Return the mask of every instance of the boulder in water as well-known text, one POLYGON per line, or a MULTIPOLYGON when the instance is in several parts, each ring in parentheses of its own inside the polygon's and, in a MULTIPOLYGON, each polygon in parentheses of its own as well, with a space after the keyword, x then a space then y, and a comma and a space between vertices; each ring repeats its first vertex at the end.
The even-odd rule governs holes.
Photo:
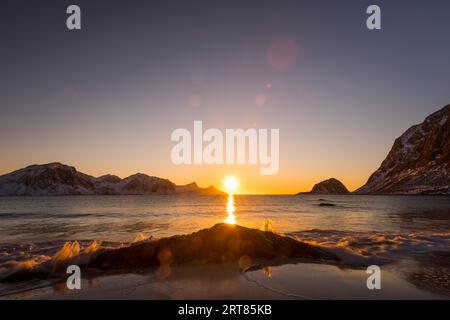
POLYGON ((216 263, 237 261, 244 256, 252 259, 295 258, 318 261, 327 260, 339 260, 336 256, 321 249, 298 241, 292 238, 266 231, 222 223, 209 228, 187 235, 176 236, 160 239, 156 241, 133 245, 129 247, 114 249, 109 249, 99 253, 89 266, 101 269, 137 268, 153 266, 172 265, 194 262, 216 263))

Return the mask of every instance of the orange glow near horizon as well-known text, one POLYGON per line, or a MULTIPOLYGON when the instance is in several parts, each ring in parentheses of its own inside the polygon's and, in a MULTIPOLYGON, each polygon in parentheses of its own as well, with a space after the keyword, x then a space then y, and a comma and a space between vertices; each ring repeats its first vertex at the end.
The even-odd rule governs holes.
POLYGON ((306 166, 303 162, 312 160, 300 158, 302 162, 293 169, 294 165, 289 163, 282 165, 279 173, 274 176, 260 176, 259 167, 246 165, 238 166, 233 166, 231 175, 229 166, 219 165, 213 167, 204 165, 196 166, 177 166, 169 165, 164 161, 148 163, 144 157, 132 162, 129 158, 124 158, 122 163, 116 163, 120 157, 115 157, 113 162, 98 163, 87 159, 76 161, 53 156, 46 159, 34 159, 16 163, 2 164, 0 175, 9 173, 32 164, 42 164, 51 162, 55 159, 60 162, 74 167, 80 172, 97 177, 107 174, 113 174, 123 178, 127 177, 138 172, 167 179, 178 185, 183 185, 195 182, 201 187, 208 187, 212 185, 226 193, 241 194, 294 194, 311 190, 314 184, 332 177, 338 178, 351 192, 365 183, 372 172, 380 165, 375 159, 370 167, 360 167, 343 164, 338 167, 328 167, 324 166, 316 167, 309 163, 306 166), (226 186, 224 177, 228 176, 239 177, 237 189, 230 192, 226 186))

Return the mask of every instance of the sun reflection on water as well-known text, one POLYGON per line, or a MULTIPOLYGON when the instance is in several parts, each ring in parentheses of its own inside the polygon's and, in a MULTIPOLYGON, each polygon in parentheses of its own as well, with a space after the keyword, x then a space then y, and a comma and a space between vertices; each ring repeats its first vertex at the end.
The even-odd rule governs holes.
POLYGON ((235 207, 234 196, 231 194, 229 194, 226 208, 228 216, 227 217, 224 221, 225 223, 232 224, 236 224, 236 218, 235 213, 234 215, 236 209, 235 207))

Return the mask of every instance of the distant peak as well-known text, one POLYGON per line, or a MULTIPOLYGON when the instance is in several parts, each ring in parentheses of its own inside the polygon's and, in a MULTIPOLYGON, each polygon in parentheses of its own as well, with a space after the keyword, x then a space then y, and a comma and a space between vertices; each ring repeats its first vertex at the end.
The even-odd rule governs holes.
POLYGON ((66 165, 59 162, 50 162, 52 163, 40 164, 36 164, 30 165, 24 168, 26 169, 30 168, 43 167, 49 167, 53 168, 60 167, 69 167, 73 168, 72 166, 66 165))
POLYGON ((146 178, 150 177, 149 175, 141 173, 136 173, 132 175, 131 175, 124 179, 140 178, 146 178))
POLYGON ((192 182, 188 184, 186 184, 186 187, 193 187, 198 188, 198 184, 196 182, 192 182))

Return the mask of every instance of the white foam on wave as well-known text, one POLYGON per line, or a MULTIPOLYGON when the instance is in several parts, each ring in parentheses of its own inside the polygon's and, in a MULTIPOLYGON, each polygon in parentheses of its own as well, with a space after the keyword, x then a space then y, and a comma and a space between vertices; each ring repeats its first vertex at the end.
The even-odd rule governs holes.
POLYGON ((339 230, 319 230, 315 229, 306 231, 290 233, 291 236, 298 240, 312 245, 317 246, 334 253, 340 257, 344 263, 352 265, 382 264, 389 263, 404 257, 433 252, 450 252, 450 233, 435 233, 413 232, 402 234, 371 232, 337 231, 339 230))
POLYGON ((153 239, 154 238, 150 235, 151 236, 146 236, 142 233, 138 233, 135 237, 131 243, 132 244, 134 244, 140 242, 148 241, 153 239))
POLYGON ((1 264, 0 265, 0 280, 4 279, 10 276, 15 273, 28 271, 34 269, 50 260, 51 258, 47 256, 39 255, 40 256, 35 256, 29 259, 21 261, 14 260, 10 260, 1 264))
POLYGON ((16 248, 10 248, 11 253, 6 250, 2 251, 2 256, 9 259, 0 263, 0 281, 10 277, 15 274, 20 273, 44 272, 50 275, 59 272, 71 264, 75 264, 81 266, 88 264, 91 259, 103 248, 100 242, 94 240, 88 244, 83 246, 77 241, 66 241, 55 253, 51 254, 52 249, 45 249, 37 247, 36 252, 49 250, 48 254, 39 254, 33 251, 31 246, 29 251, 21 251, 16 248))

